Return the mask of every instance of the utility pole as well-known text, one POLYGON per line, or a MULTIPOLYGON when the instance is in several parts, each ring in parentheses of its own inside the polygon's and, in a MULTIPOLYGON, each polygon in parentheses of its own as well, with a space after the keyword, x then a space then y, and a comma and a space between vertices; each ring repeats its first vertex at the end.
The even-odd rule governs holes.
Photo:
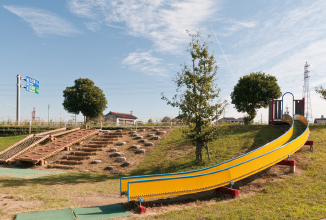
POLYGON ((26 82, 26 79, 24 79, 19 75, 17 75, 17 96, 16 111, 16 120, 18 125, 20 125, 20 88, 27 88, 25 87, 20 84, 20 80, 25 80, 26 82))
POLYGON ((49 126, 50 118, 49 120, 50 110, 50 104, 48 104, 48 124, 49 126))
POLYGON ((303 93, 303 97, 305 101, 304 104, 305 105, 304 108, 305 110, 304 115, 309 122, 309 119, 312 118, 312 114, 311 101, 310 97, 309 82, 309 77, 310 79, 309 72, 310 72, 308 68, 311 66, 307 64, 307 61, 306 64, 304 66, 304 80, 303 93))

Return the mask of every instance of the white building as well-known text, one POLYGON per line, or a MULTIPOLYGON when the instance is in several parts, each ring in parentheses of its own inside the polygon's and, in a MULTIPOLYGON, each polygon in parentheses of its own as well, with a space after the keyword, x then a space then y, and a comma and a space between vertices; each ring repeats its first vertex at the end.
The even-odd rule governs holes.
POLYGON ((131 114, 122 113, 114 112, 110 111, 109 113, 105 115, 105 121, 108 122, 112 122, 117 124, 118 125, 135 125, 135 122, 138 118, 134 116, 131 114))
POLYGON ((220 119, 216 122, 219 124, 225 123, 230 124, 244 124, 244 120, 245 119, 241 118, 236 119, 232 117, 224 117, 220 119))

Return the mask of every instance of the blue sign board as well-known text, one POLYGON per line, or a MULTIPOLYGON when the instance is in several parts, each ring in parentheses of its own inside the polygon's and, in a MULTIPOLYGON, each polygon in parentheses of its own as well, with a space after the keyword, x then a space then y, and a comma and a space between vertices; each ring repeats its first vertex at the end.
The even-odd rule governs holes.
POLYGON ((39 94, 39 81, 32 78, 28 76, 26 76, 26 91, 36 93, 34 94, 39 94))

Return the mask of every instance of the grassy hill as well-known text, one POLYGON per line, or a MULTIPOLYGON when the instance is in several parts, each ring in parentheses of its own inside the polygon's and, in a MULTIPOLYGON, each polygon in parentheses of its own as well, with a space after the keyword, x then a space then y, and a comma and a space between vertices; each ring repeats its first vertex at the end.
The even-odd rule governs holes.
POLYGON ((3 137, 0 137, 0 151, 4 150, 5 149, 15 143, 21 140, 27 136, 28 135, 21 135, 17 136, 3 137))

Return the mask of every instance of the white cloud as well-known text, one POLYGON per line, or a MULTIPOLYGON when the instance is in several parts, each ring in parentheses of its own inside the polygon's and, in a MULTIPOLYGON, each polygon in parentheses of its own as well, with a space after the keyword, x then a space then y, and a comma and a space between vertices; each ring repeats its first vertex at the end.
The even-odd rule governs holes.
POLYGON ((85 25, 87 28, 88 29, 94 32, 98 31, 99 29, 100 31, 100 23, 96 22, 86 22, 85 25))
POLYGON ((242 30, 244 28, 253 28, 257 26, 257 22, 255 21, 249 21, 251 22, 243 21, 236 21, 232 20, 225 23, 231 23, 231 26, 228 26, 224 28, 227 32, 228 33, 223 35, 225 36, 228 36, 232 34, 237 31, 242 30))
POLYGON ((72 24, 61 18, 57 15, 48 11, 35 8, 27 7, 22 7, 10 5, 2 6, 23 19, 29 23, 34 30, 38 36, 43 37, 49 35, 71 36, 72 35, 80 32, 74 28, 72 24))
POLYGON ((136 52, 130 53, 127 57, 123 59, 122 64, 125 65, 129 66, 129 68, 135 71, 142 72, 148 75, 152 75, 167 76, 166 71, 166 69, 160 66, 162 60, 154 57, 152 56, 151 51, 147 51, 149 52, 136 52))
POLYGON ((123 23, 125 26, 125 30, 129 35, 144 37, 150 39, 154 44, 155 50, 162 52, 170 52, 174 53, 180 51, 179 45, 190 41, 185 31, 186 29, 193 30, 198 30, 208 19, 212 17, 214 13, 220 9, 219 6, 220 1, 208 0, 204 2, 201 0, 185 0, 181 1, 167 0, 113 0, 109 1, 101 0, 70 0, 68 4, 71 12, 78 16, 88 18, 98 23, 103 22, 110 26, 120 26, 116 24, 123 23))

